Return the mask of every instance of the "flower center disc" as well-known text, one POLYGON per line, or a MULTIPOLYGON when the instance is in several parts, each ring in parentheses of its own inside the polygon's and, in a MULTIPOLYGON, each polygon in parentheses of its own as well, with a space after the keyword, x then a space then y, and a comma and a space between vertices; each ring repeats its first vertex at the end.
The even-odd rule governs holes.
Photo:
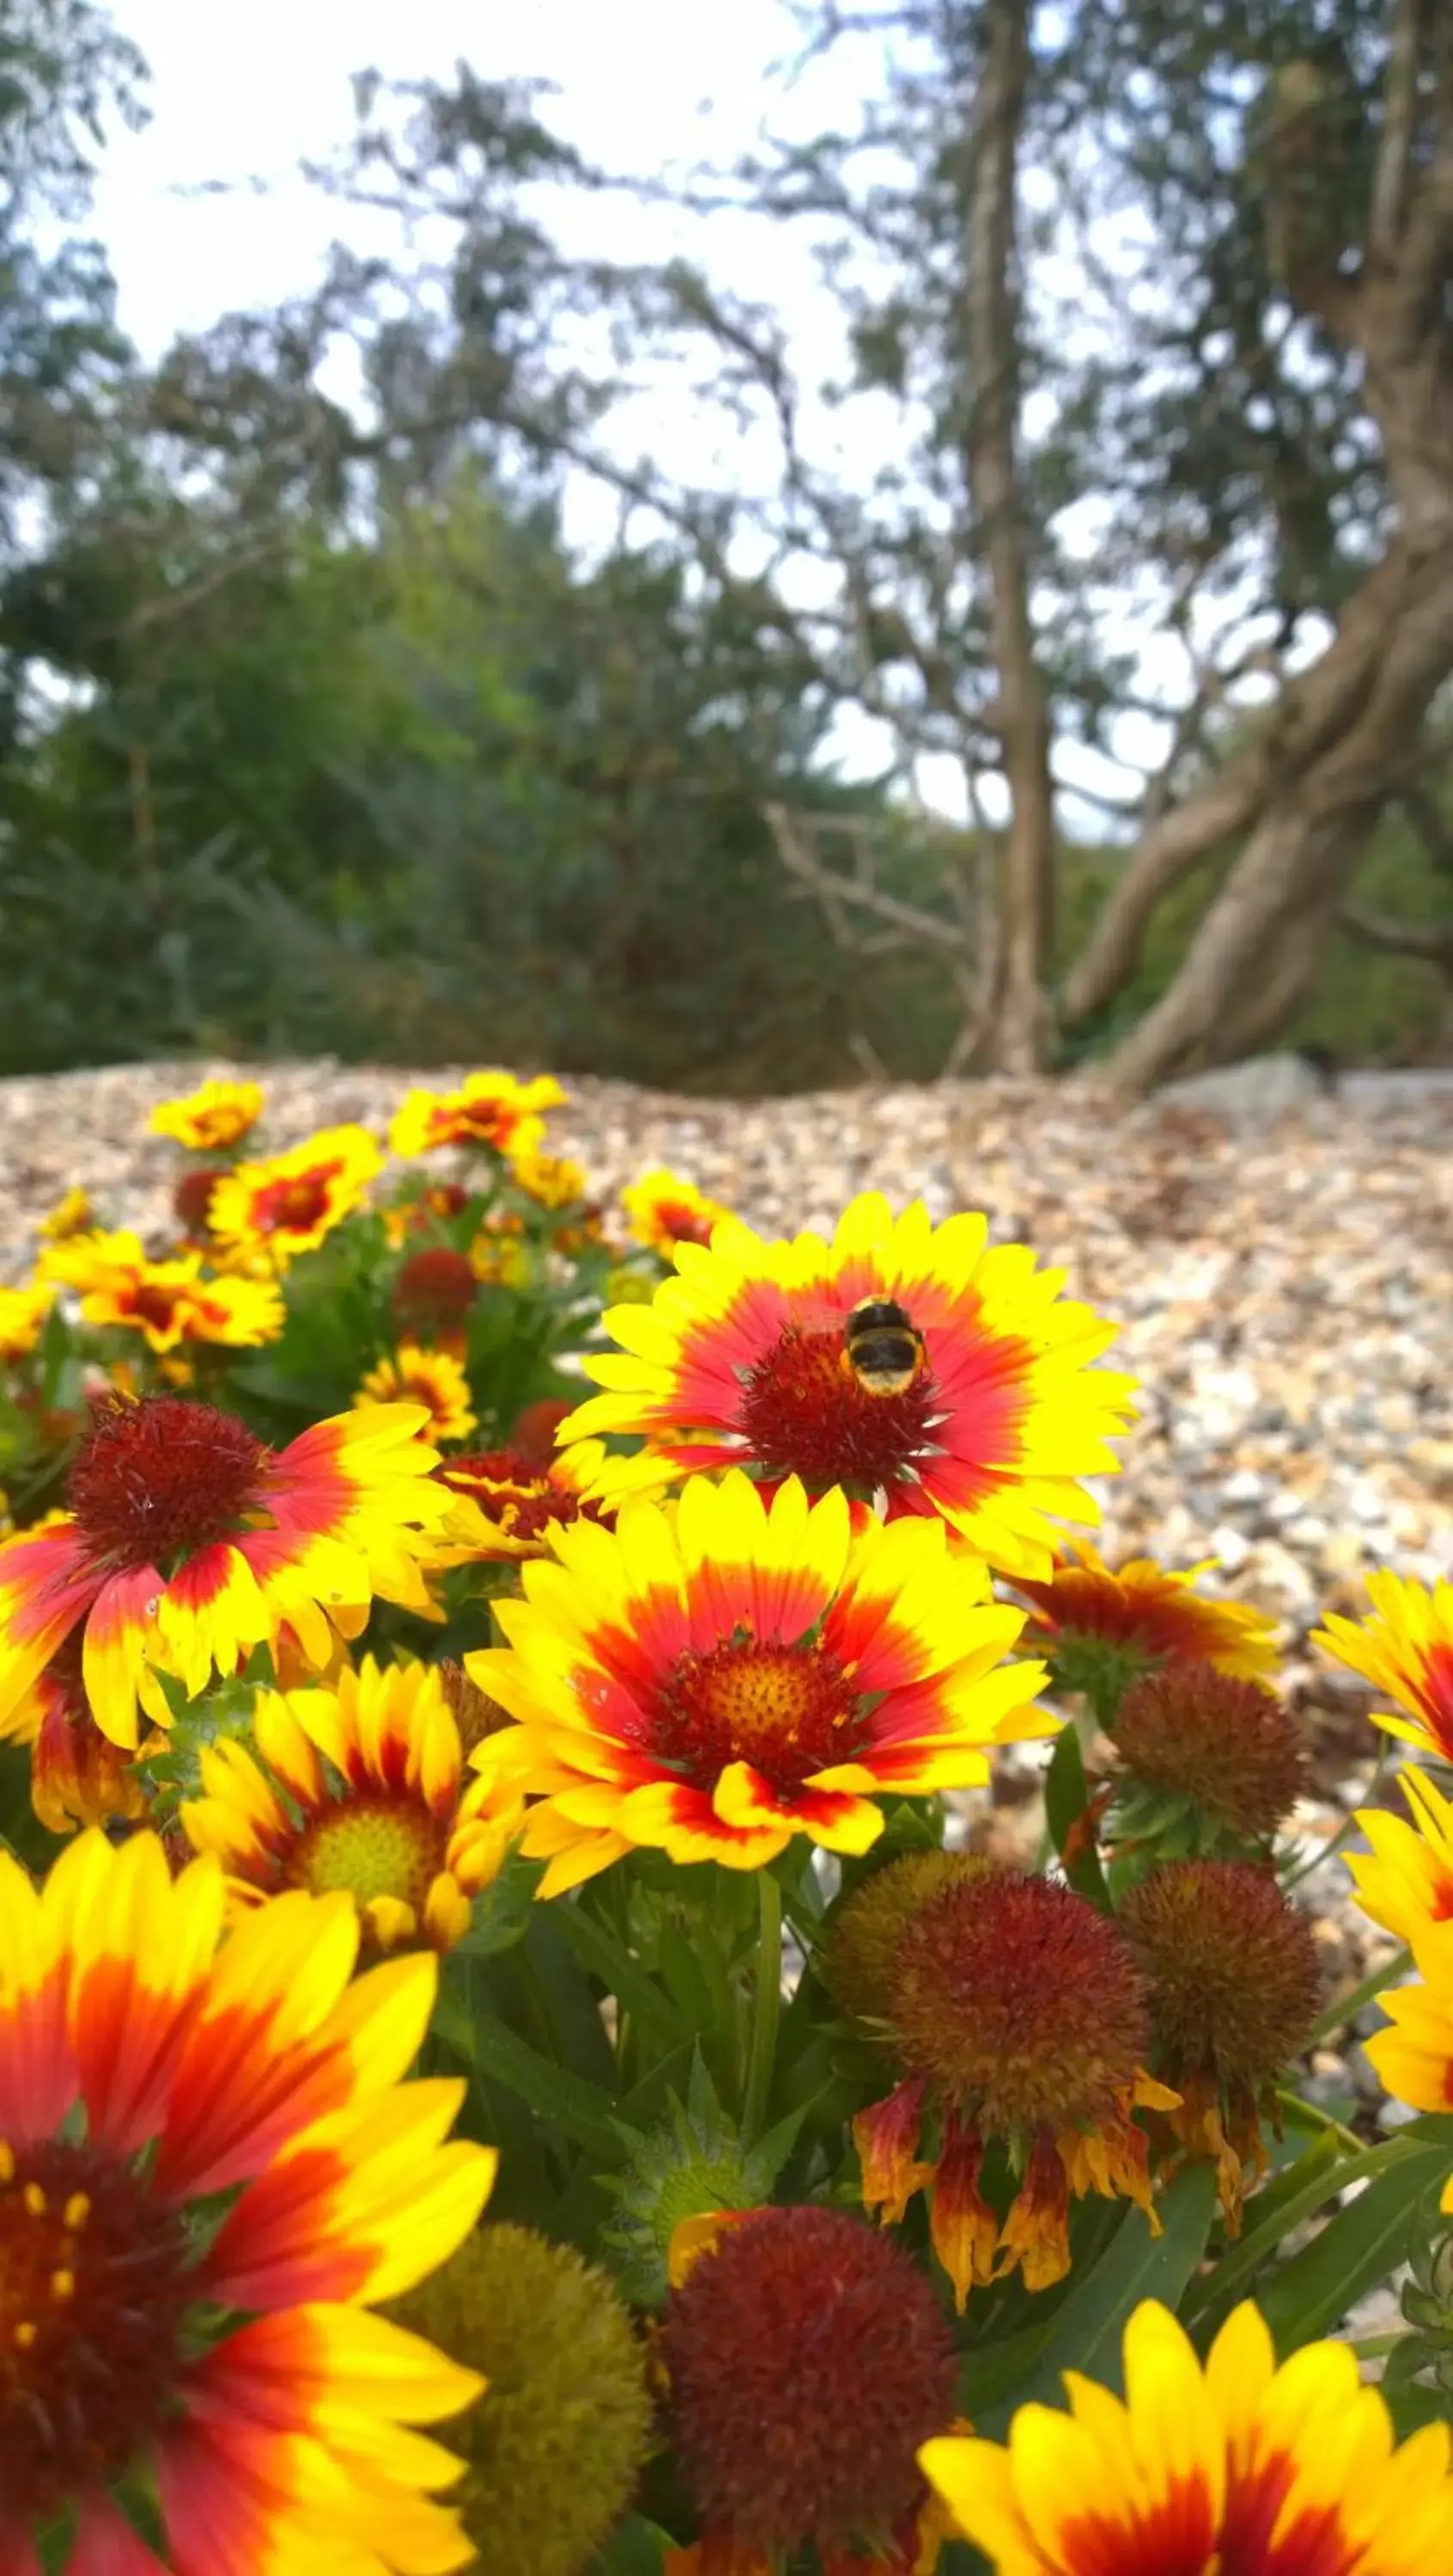
POLYGON ((411 1906, 417 1920, 422 1920, 429 1890, 444 1861, 445 1833, 424 1808, 389 1799, 351 1796, 317 1819, 300 1839, 290 1874, 291 1882, 319 1895, 345 1889, 363 1906, 377 1898, 390 1898, 411 1906))
POLYGON ((105 1399, 94 1409, 91 1426, 72 1465, 67 1487, 68 1506, 95 1553, 121 1569, 156 1564, 160 1569, 237 1531, 248 1508, 256 1504, 264 1447, 239 1420, 206 1404, 179 1397, 150 1397, 134 1403, 118 1398, 105 1399))
POLYGON ((728 1642, 703 1655, 688 1652, 680 1657, 658 1698, 652 1750, 692 1785, 709 1791, 731 1762, 749 1762, 779 1795, 794 1795, 812 1773, 849 1757, 857 1702, 838 1663, 811 1647, 728 1642))
POLYGON ((329 1210, 328 1185, 340 1168, 337 1164, 326 1164, 309 1173, 265 1184, 253 1197, 250 1223, 257 1232, 307 1232, 325 1220, 329 1210))
POLYGON ((834 1330, 805 1331, 791 1325, 746 1378, 737 1421, 755 1459, 773 1475, 798 1474, 813 1491, 839 1483, 874 1489, 900 1480, 930 1444, 927 1428, 935 1408, 931 1373, 925 1369, 902 1394, 872 1396, 859 1383, 846 1362, 841 1332, 834 1330))
POLYGON ((188 2294, 185 2234, 177 2213, 158 2207, 130 2169, 71 2143, 51 2141, 16 2151, 0 2146, 0 2454, 0 2532, 19 2533, 55 2517, 76 2497, 126 2469, 160 2430, 176 2391, 188 2294))

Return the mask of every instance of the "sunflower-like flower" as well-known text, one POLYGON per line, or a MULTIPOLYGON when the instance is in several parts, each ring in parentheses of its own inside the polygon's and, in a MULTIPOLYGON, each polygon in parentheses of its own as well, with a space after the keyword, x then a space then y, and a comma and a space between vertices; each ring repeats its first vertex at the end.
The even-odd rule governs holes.
POLYGON ((161 1103, 153 1110, 149 1122, 150 1131, 170 1138, 192 1151, 226 1151, 251 1131, 262 1114, 266 1098, 259 1084, 209 1079, 190 1095, 161 1103))
POLYGON ((529 1282, 532 1265, 530 1245, 525 1241, 521 1219, 508 1211, 495 1211, 488 1217, 470 1244, 467 1257, 477 1282, 482 1285, 519 1289, 529 1282))
POLYGON ((1432 1926, 1453 1921, 1453 1805, 1422 1771, 1404 1770, 1399 1781, 1415 1821, 1411 1824, 1382 1810, 1361 1810, 1355 1819, 1372 1844, 1371 1854, 1351 1853, 1347 1862, 1357 1885, 1359 1903, 1364 1913, 1399 1939, 1419 1948, 1432 1926))
POLYGON ((527 1148, 510 1154, 510 1178, 521 1191, 543 1209, 554 1211, 576 1206, 585 1199, 589 1185, 587 1172, 580 1163, 569 1157, 557 1156, 527 1148))
POLYGON ((43 1281, 32 1288, 0 1285, 0 1364, 16 1361, 26 1356, 36 1347, 54 1299, 54 1288, 43 1281))
POLYGON ((519 1802, 495 1812, 483 1782, 467 1783, 459 1732, 437 1669, 422 1665, 380 1667, 369 1657, 358 1673, 345 1668, 332 1688, 259 1693, 253 1716, 253 1751, 232 1737, 199 1748, 203 1796, 181 1806, 180 1821, 194 1851, 215 1853, 227 1869, 233 1896, 248 1906, 293 1886, 318 1894, 344 1889, 358 1905, 369 1941, 381 1949, 427 1944, 446 1950, 468 1931, 471 1897, 496 1877, 521 1822, 519 1802))
POLYGON ((624 2511, 649 2441, 653 2412, 642 2344, 609 2279, 574 2250, 517 2225, 485 2225, 399 2307, 400 2321, 483 2376, 490 2396, 450 2433, 467 2461, 457 2505, 481 2576, 583 2576, 624 2511))
POLYGON ((1168 2108, 1180 2098, 1144 2072, 1151 2032, 1145 1982, 1115 1921, 1062 1884, 1021 1875, 970 1855, 906 1855, 856 1892, 842 1912, 825 1964, 829 1983, 891 2048, 907 2075, 892 2093, 854 2120, 865 2204, 896 2224, 919 2188, 930 2190, 930 2236, 962 2311, 970 2288, 1020 2267, 1031 2291, 1051 2285, 1069 2270, 1068 2202, 1089 2191, 1134 2199, 1158 2233, 1151 2195, 1147 2138, 1132 2116, 1137 2106, 1168 2108), (986 2147, 999 2141, 1022 2181, 1002 2219, 982 2189, 986 2147), (936 2153, 920 2153, 929 2133, 937 2137, 936 2153))
POLYGON ((609 1456, 602 1442, 586 1441, 552 1457, 515 1445, 443 1459, 437 1472, 440 1480, 476 1506, 481 1526, 466 1550, 470 1557, 508 1559, 550 1556, 552 1531, 586 1517, 612 1527, 621 1504, 633 1494, 656 1492, 669 1478, 650 1456, 609 1456))
POLYGON ((1122 1901, 1119 1920, 1150 1983, 1160 2067, 1179 2097, 1167 2111, 1170 2128, 1189 2152, 1214 2160, 1223 2210, 1232 2233, 1239 2229, 1246 2168, 1261 2174, 1268 2166, 1260 2122, 1273 2107, 1276 2081, 1307 2041, 1322 1993, 1316 1938, 1305 1918, 1286 1902, 1272 1870, 1254 1862, 1195 1858, 1152 1870, 1122 1901))
POLYGON ((1175 1662, 1206 1663, 1224 1675, 1255 1681, 1275 1673, 1277 1662, 1272 1622, 1251 1605, 1209 1597, 1193 1588, 1214 1559, 1178 1573, 1147 1559, 1135 1559, 1112 1571, 1091 1545, 1076 1541, 1056 1561, 1045 1579, 1014 1577, 1015 1588, 1029 1606, 1028 1644, 1049 1656, 1059 1688, 1091 1693, 1103 1718, 1111 1721, 1120 1695, 1136 1678, 1175 1662))
MULTIPOLYGON (((1414 1948, 1422 1981, 1386 1992, 1378 1999, 1389 2025, 1365 2042, 1366 2054, 1390 2096, 1419 2112, 1453 2113, 1453 1924, 1426 1921, 1414 1948)), ((1451 2171, 1441 2202, 1442 2210, 1453 2216, 1453 2175, 1451 2171)))
POLYGON ((319 1132, 286 1152, 264 1160, 241 1163, 217 1181, 210 1195, 207 1222, 216 1241, 243 1257, 263 1255, 280 1268, 300 1254, 317 1247, 338 1223, 361 1204, 369 1187, 383 1167, 384 1158, 374 1138, 360 1125, 342 1125, 319 1132))
POLYGON ((427 1416, 429 1436, 437 1440, 463 1441, 477 1426, 468 1378, 459 1360, 449 1352, 427 1349, 408 1339, 366 1373, 353 1400, 357 1410, 404 1401, 422 1406, 427 1416))
POLYGON ((1439 1581, 1432 1590, 1386 1571, 1371 1575, 1366 1583, 1374 1614, 1362 1623, 1331 1614, 1311 1640, 1396 1702, 1403 1715, 1374 1710, 1374 1722, 1387 1733, 1405 1740, 1442 1761, 1453 1763, 1453 1583, 1439 1581))
POLYGON ((297 1650, 316 1670, 327 1667, 338 1637, 360 1633, 375 1594, 427 1613, 430 1603, 419 1566, 432 1561, 430 1532, 445 1527, 457 1500, 431 1479, 438 1454, 418 1437, 425 1418, 416 1405, 381 1407, 320 1422, 276 1453, 233 1416, 188 1398, 101 1398, 68 1475, 65 1512, 0 1544, 0 1734, 12 1731, 37 1678, 82 1621, 85 1695, 102 1730, 123 1748, 137 1744, 138 1704, 163 1728, 171 1717, 160 1675, 172 1674, 191 1698, 204 1688, 213 1669, 229 1675, 250 1648, 291 1629, 297 1650))
POLYGON ((621 1350, 582 1363, 603 1388, 563 1426, 566 1436, 638 1433, 682 1470, 743 1465, 771 1484, 793 1474, 814 1494, 839 1485, 862 1494, 883 1493, 889 1516, 941 1514, 987 1561, 1012 1574, 1049 1572, 1048 1512, 1092 1520, 1096 1507, 1076 1479, 1119 1466, 1106 1440, 1128 1414, 1132 1380, 1092 1367, 1116 1331, 1085 1306, 1059 1297, 1062 1274, 1038 1271, 1024 1246, 987 1247, 987 1219, 963 1214, 934 1229, 921 1202, 895 1221, 885 1198, 868 1192, 846 1209, 831 1245, 813 1233, 770 1244, 733 1218, 715 1228, 709 1248, 680 1244, 677 1275, 662 1282, 649 1305, 612 1306, 603 1319, 621 1350), (870 1388, 853 1365, 846 1328, 852 1314, 866 1304, 892 1304, 906 1317, 918 1361, 897 1389, 870 1388))
POLYGON ((669 1511, 640 1498, 625 1506, 613 1533, 586 1518, 549 1530, 555 1561, 523 1567, 524 1599, 494 1604, 510 1646, 466 1657, 468 1673, 519 1722, 477 1749, 475 1763, 535 1797, 522 1849, 550 1862, 540 1892, 549 1896, 599 1871, 634 1845, 662 1848, 673 1860, 754 1869, 773 1861, 800 1831, 830 1850, 864 1852, 883 1830, 882 1794, 918 1795, 984 1781, 987 1745, 1052 1729, 1031 1705, 1041 1668, 1000 1661, 1019 1630, 1018 1613, 987 1602, 979 1567, 950 1558, 944 1525, 924 1520, 886 1527, 833 1491, 813 1508, 793 1479, 770 1502, 738 1471, 719 1484, 695 1477, 669 1511))
POLYGON ((679 1243, 709 1245, 714 1227, 732 1212, 665 1167, 655 1167, 621 1190, 621 1204, 632 1239, 670 1258, 679 1243))
POLYGON ((681 2475, 702 2524, 701 2540, 665 2559, 669 2576, 773 2576, 786 2557, 812 2542, 827 2576, 923 2576, 937 2564, 941 2527, 915 2456, 923 2443, 955 2420, 952 2336, 925 2277, 904 2249, 844 2211, 825 2207, 776 2207, 744 2214, 698 2253, 671 2296, 658 2348, 669 2385, 672 2433, 681 2475))
POLYGON ((150 1349, 159 1355, 176 1351, 183 1343, 205 1343, 235 1347, 258 1347, 277 1337, 284 1324, 284 1303, 275 1282, 235 1277, 204 1279, 200 1255, 194 1252, 169 1261, 154 1262, 145 1257, 134 1237, 115 1237, 115 1244, 131 1243, 139 1257, 128 1264, 118 1252, 114 1268, 105 1277, 97 1276, 81 1298, 81 1318, 92 1326, 140 1331, 150 1349))
POLYGON ((1076 2373, 1066 2373, 1069 2413, 1032 2403, 1017 2410, 1006 2445, 954 2436, 930 2440, 920 2455, 924 2471, 961 2532, 983 2552, 996 2576, 1276 2576, 1422 2576, 1453 2559, 1453 2446, 1446 2426, 1426 2427, 1397 2449, 1386 2404, 1377 2389, 1361 2384, 1353 2348, 1333 2341, 1306 2345, 1278 2367, 1268 2326, 1250 2302, 1234 2310, 1202 2364, 1179 2322, 1160 2304, 1146 2300, 1125 2327, 1124 2402, 1076 2373))
POLYGON ((287 1895, 222 1939, 224 1884, 216 1861, 195 1861, 174 1882, 158 1839, 142 1833, 116 1851, 95 1831, 70 1846, 39 1893, 9 1855, 0 1855, 0 2297, 6 2335, 0 2386, 0 2565, 34 2571, 40 2534, 72 2514, 71 2574, 169 2569, 177 2576, 258 2576, 263 2567, 369 2568, 399 2576, 466 2566, 472 2553, 453 2513, 426 2491, 450 2484, 458 2463, 406 2427, 448 2418, 480 2393, 479 2377, 370 2311, 444 2260, 474 2224, 494 2176, 491 2151, 446 2138, 464 2086, 400 2081, 425 2035, 436 1983, 428 1957, 392 1961, 350 1986, 359 1928, 348 1899, 287 1895), (120 2495, 136 2481, 155 2497, 166 2539, 158 2562, 126 2521, 120 2495))
POLYGON ((539 1151, 544 1136, 542 1113, 565 1103, 566 1095, 554 1078, 541 1076, 524 1083, 500 1068, 472 1072, 458 1089, 439 1093, 422 1087, 409 1090, 390 1124, 389 1139, 393 1153, 405 1159, 448 1146, 487 1146, 502 1156, 514 1157, 539 1151))
POLYGON ((20 1718, 23 1731, 34 1725, 31 1759, 31 1799, 35 1814, 51 1833, 61 1836, 112 1818, 138 1822, 146 1813, 147 1802, 138 1773, 122 1749, 100 1732, 86 1698, 82 1678, 80 1637, 73 1633, 37 1679, 31 1696, 30 1713, 20 1718))
POLYGON ((95 1224, 95 1212, 87 1190, 78 1185, 71 1185, 48 1215, 40 1221, 38 1232, 44 1241, 60 1241, 93 1229, 95 1224))

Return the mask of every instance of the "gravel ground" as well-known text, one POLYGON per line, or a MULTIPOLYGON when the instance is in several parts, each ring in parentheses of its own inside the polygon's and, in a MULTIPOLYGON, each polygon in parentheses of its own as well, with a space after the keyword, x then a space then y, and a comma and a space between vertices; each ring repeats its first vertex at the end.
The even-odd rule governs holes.
MULTIPOLYGON (((982 1206, 997 1240, 1025 1239, 1124 1327, 1118 1356, 1143 1382, 1143 1413, 1121 1476, 1102 1487, 1109 1552, 1144 1549, 1175 1565, 1219 1558, 1210 1582, 1256 1600, 1279 1620, 1287 1686, 1315 1745, 1316 1793, 1295 1821, 1311 1865, 1344 1827, 1350 1805, 1391 1794, 1360 1683, 1327 1671, 1306 1641, 1325 1608, 1358 1609, 1364 1572, 1383 1563, 1427 1580, 1453 1569, 1453 1092, 1447 1078, 1361 1077, 1268 1120, 1174 1100, 1133 1113, 1078 1088, 999 1082, 870 1088, 749 1104, 680 1099, 582 1079, 554 1123, 558 1147, 579 1154, 602 1192, 663 1161, 770 1231, 828 1225, 854 1190, 877 1184, 899 1203, 921 1192, 935 1216, 982 1206)), ((144 1131, 150 1105, 225 1065, 136 1067, 0 1083, 0 1276, 25 1267, 36 1221, 75 1180, 86 1185, 110 1222, 164 1229, 174 1149, 144 1131)), ((318 1062, 268 1068, 268 1141, 289 1144, 316 1126, 357 1118, 381 1132, 408 1074, 318 1062)), ((1332 1990, 1347 1988, 1379 1954, 1380 1937, 1350 1910, 1336 1858, 1310 1868, 1303 1890, 1317 1910, 1332 1990)), ((1358 2095, 1364 2126, 1394 2119, 1350 2033, 1313 2068, 1329 2099, 1358 2095)), ((1037 1832, 1033 1776, 1006 1767, 988 1832, 1012 1849, 1037 1832)))

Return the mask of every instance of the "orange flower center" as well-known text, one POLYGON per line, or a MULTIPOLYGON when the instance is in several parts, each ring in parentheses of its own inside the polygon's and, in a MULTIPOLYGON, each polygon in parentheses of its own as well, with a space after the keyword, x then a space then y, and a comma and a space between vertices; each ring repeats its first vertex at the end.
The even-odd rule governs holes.
POLYGON ((421 1921, 431 1884, 444 1864, 446 1836, 443 1826, 420 1804, 384 1796, 350 1796, 324 1811, 300 1837, 288 1875, 290 1883, 318 1894, 344 1890, 364 1906, 378 1897, 408 1904, 421 1921))
POLYGON ((935 1408, 931 1376, 925 1369, 901 1395, 873 1396, 862 1388, 846 1363, 841 1331, 807 1331, 789 1325, 771 1351, 748 1373, 737 1420, 755 1460, 772 1476, 798 1474, 814 1492, 838 1483, 871 1490, 900 1480, 928 1446, 928 1424, 935 1408))
POLYGON ((259 1474, 268 1452, 238 1419, 206 1404, 179 1397, 158 1396, 131 1403, 114 1396, 99 1402, 70 1472, 66 1500, 91 1551, 120 1570, 155 1565, 165 1574, 180 1560, 236 1531, 259 1498, 259 1474))
POLYGON ((177 2212, 157 2206, 132 2171, 77 2144, 47 2140, 15 2151, 0 2142, 0 2532, 17 2535, 60 2514, 69 2502, 127 2468, 160 2430, 174 2398, 183 2349, 183 2319, 188 2300, 185 2229, 177 2212))
POLYGON ((308 1233, 324 1223, 330 1214, 330 1185, 343 1168, 338 1161, 329 1161, 298 1175, 264 1184, 253 1194, 249 1220, 256 1233, 308 1233))
POLYGON ((688 1652, 680 1657, 659 1694, 654 1711, 651 1750, 693 1787, 710 1790, 732 1762, 747 1761, 779 1796, 796 1794, 812 1773, 850 1757, 858 1702, 839 1664, 817 1648, 727 1641, 704 1655, 688 1652))

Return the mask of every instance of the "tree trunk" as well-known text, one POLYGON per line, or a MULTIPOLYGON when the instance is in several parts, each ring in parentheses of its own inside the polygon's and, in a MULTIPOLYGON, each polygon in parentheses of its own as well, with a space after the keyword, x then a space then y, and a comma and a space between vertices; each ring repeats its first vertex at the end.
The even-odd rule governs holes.
POLYGON ((1345 728, 1290 771, 1283 786, 1268 798, 1228 879, 1169 988, 1113 1055, 1107 1069, 1112 1081, 1135 1090, 1254 1051, 1276 1035, 1310 993, 1324 945, 1368 837, 1396 787, 1437 691, 1453 667, 1453 537, 1450 533, 1436 552, 1420 560, 1399 545, 1379 572, 1403 572, 1403 596, 1385 631, 1361 704, 1345 728))
POLYGON ((1016 259, 1017 163, 1029 66, 1026 0, 988 0, 984 56, 975 104, 965 266, 965 325, 972 405, 967 436, 968 478, 989 576, 991 629, 998 682, 998 723, 1011 805, 1002 861, 1002 979, 995 1031, 994 1058, 1005 1072, 1033 1072, 1045 1058, 1050 1016, 1045 992, 1052 947, 1055 862, 1050 720, 1030 616, 1028 543, 1019 498, 1015 445, 1019 389, 1016 259))

